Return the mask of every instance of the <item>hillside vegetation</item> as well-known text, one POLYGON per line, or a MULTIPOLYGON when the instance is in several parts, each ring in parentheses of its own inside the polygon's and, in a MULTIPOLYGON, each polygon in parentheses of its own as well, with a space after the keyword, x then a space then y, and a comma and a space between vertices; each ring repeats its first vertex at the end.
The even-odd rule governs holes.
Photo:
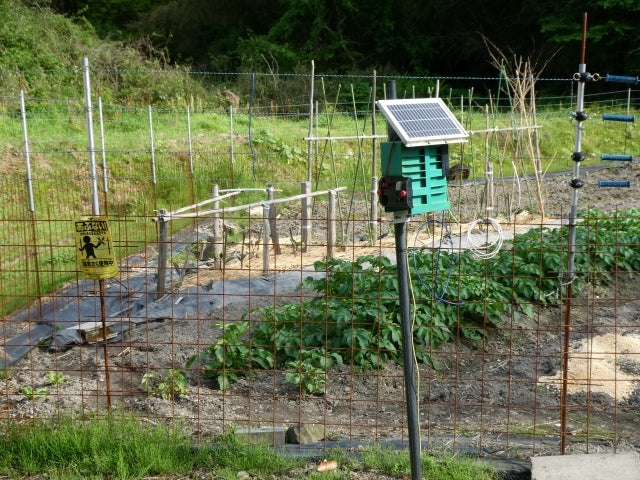
POLYGON ((89 58, 93 76, 92 81, 95 88, 99 88, 104 100, 124 103, 135 101, 142 101, 150 96, 151 100, 158 102, 179 98, 183 99, 206 94, 204 87, 187 75, 164 75, 160 83, 157 77, 139 74, 141 71, 160 70, 168 72, 186 73, 186 67, 169 65, 162 52, 155 50, 150 43, 141 40, 129 42, 101 39, 89 23, 59 15, 46 8, 30 8, 22 2, 2 0, 0 4, 0 81, 0 96, 10 91, 16 92, 20 79, 29 97, 82 99, 83 85, 79 82, 77 73, 82 65, 82 58, 89 58))

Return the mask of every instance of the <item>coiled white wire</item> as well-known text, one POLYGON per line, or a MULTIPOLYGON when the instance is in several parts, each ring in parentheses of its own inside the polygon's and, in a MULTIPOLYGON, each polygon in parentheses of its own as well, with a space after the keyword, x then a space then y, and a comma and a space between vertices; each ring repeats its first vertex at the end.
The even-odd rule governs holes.
MULTIPOLYGON (((497 255, 501 248, 504 240, 504 235, 500 225, 497 221, 492 218, 489 217, 476 220, 469 225, 467 233, 467 240, 469 248, 475 259, 489 259, 497 255), (480 223, 487 225, 491 225, 495 231, 495 239, 493 239, 489 242, 479 243, 475 243, 473 240, 472 230, 480 223)), ((488 234, 483 237, 487 240, 490 238, 488 234)))

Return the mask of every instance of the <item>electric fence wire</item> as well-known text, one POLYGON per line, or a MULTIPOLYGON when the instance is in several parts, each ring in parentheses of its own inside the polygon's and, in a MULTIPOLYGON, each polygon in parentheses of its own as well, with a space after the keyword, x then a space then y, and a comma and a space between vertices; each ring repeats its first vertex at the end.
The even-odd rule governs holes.
MULTIPOLYGON (((92 72, 110 74, 164 74, 180 76, 222 76, 239 77, 248 75, 272 78, 275 77, 309 77, 313 75, 307 73, 278 73, 274 75, 272 72, 261 72, 251 73, 239 71, 217 71, 195 70, 176 70, 168 71, 160 69, 128 68, 92 68, 92 72)), ((378 73, 377 78, 382 79, 391 79, 444 80, 485 81, 494 81, 499 79, 491 76, 473 76, 417 75, 379 75, 378 73)), ((60 68, 56 69, 3 69, 4 72, 16 74, 27 73, 64 73, 75 72, 76 68, 60 68)), ((371 78, 371 75, 361 74, 357 75, 351 74, 345 74, 325 73, 320 75, 329 78, 371 78)), ((553 82, 569 82, 573 83, 573 77, 542 77, 535 80, 542 82, 548 81, 553 82)))
POLYGON ((444 220, 444 210, 442 213, 442 220, 436 220, 431 218, 421 224, 416 233, 414 238, 413 249, 413 262, 416 275, 421 284, 433 297, 437 303, 441 302, 455 306, 462 305, 465 301, 451 301, 444 298, 448 288, 453 272, 454 245, 450 231, 444 220), (436 264, 432 288, 428 287, 420 274, 417 262, 417 244, 419 235, 425 227, 432 224, 440 225, 441 229, 440 240, 437 252, 436 264), (450 255, 449 270, 441 292, 438 296, 435 292, 438 280, 441 261, 441 255, 443 251, 443 245, 446 241, 449 245, 450 255))

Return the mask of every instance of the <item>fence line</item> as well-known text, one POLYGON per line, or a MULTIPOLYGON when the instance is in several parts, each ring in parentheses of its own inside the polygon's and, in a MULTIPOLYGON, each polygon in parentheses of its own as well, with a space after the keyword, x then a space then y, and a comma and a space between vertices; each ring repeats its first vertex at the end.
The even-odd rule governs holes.
MULTIPOLYGON (((4 143, 0 147, 0 282, 1 336, 0 419, 54 418, 60 413, 104 413, 107 387, 113 404, 157 422, 185 417, 195 443, 207 443, 224 431, 266 428, 278 435, 283 428, 321 424, 322 438, 307 439, 297 448, 327 448, 377 441, 402 446, 406 443, 402 368, 398 365, 397 294, 391 262, 393 222, 384 215, 371 219, 378 138, 365 102, 339 104, 318 99, 312 133, 305 104, 253 106, 252 135, 257 162, 248 148, 248 113, 239 106, 183 104, 175 108, 106 104, 98 100, 100 148, 87 147, 86 114, 76 103, 2 92, 0 99, 4 143), (98 285, 79 274, 73 220, 87 213, 93 194, 87 156, 93 150, 102 154, 100 205, 110 223, 121 274, 105 282, 106 333, 116 337, 103 344, 86 325, 101 319, 98 285), (187 391, 161 392, 173 379, 184 380, 187 391), (47 372, 63 374, 70 380, 59 385, 48 384, 47 372), (313 188, 298 194, 311 164, 313 188), (47 398, 29 395, 26 388, 48 390, 47 398), (213 260, 203 254, 213 236, 213 260), (261 209, 257 217, 245 211, 254 207, 261 209), (314 198, 303 206, 293 203, 304 198, 314 198)), ((501 112, 486 98, 461 99, 465 128, 480 135, 451 150, 452 162, 467 165, 470 177, 448 181, 451 210, 444 217, 415 218, 410 226, 415 345, 418 349, 420 427, 424 443, 432 447, 450 447, 486 457, 558 453, 560 408, 567 407, 570 452, 631 448, 638 443, 637 307, 640 297, 633 275, 638 273, 637 210, 620 208, 636 199, 638 142, 632 124, 601 127, 596 118, 606 111, 628 115, 638 108, 635 89, 586 96, 593 115, 584 170, 588 208, 578 225, 577 264, 582 290, 572 300, 572 338, 567 365, 563 365, 562 275, 566 268, 566 212, 554 210, 572 178, 550 167, 571 165, 570 146, 549 133, 571 128, 568 98, 564 110, 536 112, 547 201, 553 205, 547 218, 538 218, 527 196, 533 168, 523 146, 527 130, 515 112, 501 112), (491 246, 490 226, 476 220, 486 214, 487 160, 496 183, 491 205, 504 235, 494 258, 475 259, 460 246, 469 235, 482 252, 491 246), (628 159, 604 170, 595 152, 609 147, 628 159), (597 180, 630 182, 626 191, 599 190, 597 180), (567 406, 559 404, 564 366, 569 367, 567 406)))
MULTIPOLYGON (((217 203, 222 199, 241 193, 240 191, 232 192, 226 195, 216 196, 211 200, 206 200, 194 205, 183 207, 172 212, 160 209, 152 221, 160 223, 159 234, 158 276, 157 295, 160 299, 166 292, 165 283, 167 264, 167 254, 165 246, 169 243, 168 235, 165 223, 180 218, 191 218, 204 219, 234 212, 248 211, 256 207, 263 207, 263 273, 268 274, 271 270, 269 264, 269 250, 273 245, 275 254, 279 253, 277 247, 278 234, 273 221, 275 212, 273 208, 276 204, 287 203, 297 200, 306 200, 313 197, 327 195, 334 199, 337 192, 346 190, 346 187, 340 187, 335 189, 305 193, 299 195, 251 203, 233 207, 217 208, 201 212, 184 214, 180 212, 211 202, 217 203), (273 244, 269 244, 269 237, 273 239, 273 244)), ((216 259, 217 253, 225 250, 224 246, 220 248, 220 241, 223 237, 219 223, 214 223, 213 234, 211 240, 211 249, 216 259)), ((329 259, 334 257, 336 244, 335 227, 327 229, 326 242, 329 259)), ((326 223, 330 225, 335 225, 336 218, 335 202, 330 200, 326 223)), ((304 216, 301 220, 301 231, 310 230, 312 225, 311 216, 304 216)), ((265 189, 271 193, 274 189, 265 189)))

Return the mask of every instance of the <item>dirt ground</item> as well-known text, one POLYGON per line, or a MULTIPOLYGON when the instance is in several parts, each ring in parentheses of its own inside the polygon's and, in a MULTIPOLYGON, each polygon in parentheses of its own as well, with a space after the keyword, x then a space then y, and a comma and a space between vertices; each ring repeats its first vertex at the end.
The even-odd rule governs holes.
MULTIPOLYGON (((154 422, 181 417, 195 440, 205 444, 227 429, 265 426, 288 427, 301 423, 325 425, 325 437, 316 446, 341 444, 354 449, 363 442, 406 440, 407 431, 402 366, 388 365, 379 371, 360 371, 344 365, 330 370, 324 395, 302 395, 295 386, 284 382, 285 372, 258 372, 222 391, 184 366, 189 358, 215 342, 219 332, 211 325, 240 319, 250 308, 273 303, 273 298, 255 298, 250 303, 233 303, 195 318, 165 320, 136 326, 119 341, 108 344, 111 407, 139 412, 154 422), (158 376, 172 368, 184 371, 188 382, 188 395, 173 400, 147 395, 141 385, 142 376, 154 370, 158 376)), ((504 319, 504 328, 490 330, 480 346, 463 341, 447 344, 432 354, 435 368, 419 365, 420 428, 425 444, 434 449, 456 449, 485 456, 508 457, 559 453, 560 415, 560 382, 566 309, 560 302, 536 309, 534 318, 504 319)), ((571 304, 570 370, 568 408, 569 453, 633 449, 640 444, 640 334, 640 282, 622 273, 609 285, 588 286, 571 304)), ((106 407, 106 378, 102 345, 82 345, 56 354, 38 349, 15 366, 2 391, 0 410, 1 416, 40 417, 64 411, 82 412, 106 407), (40 401, 30 401, 18 392, 26 384, 49 389, 50 395, 40 401), (46 386, 46 371, 61 371, 70 380, 55 386, 46 386)), ((579 209, 622 210, 640 205, 639 165, 623 168, 584 171, 586 186, 579 191, 579 209), (597 188, 599 180, 632 180, 631 188, 597 188)), ((540 222, 540 216, 529 214, 535 193, 530 185, 507 182, 496 187, 497 206, 511 204, 496 216, 504 226, 540 222)), ((466 183, 448 187, 452 217, 464 224, 482 214, 483 186, 466 183)), ((546 177, 543 190, 547 218, 567 217, 573 192, 568 183, 568 174, 546 177)), ((322 258, 323 252, 302 256, 285 238, 276 268, 289 270, 313 263, 313 255, 322 258)), ((348 258, 372 251, 394 251, 392 234, 373 247, 353 230, 354 241, 340 253, 348 258)), ((218 272, 203 269, 186 279, 180 288, 217 279, 218 272)), ((394 230, 388 215, 380 227, 380 237, 394 230)), ((296 224, 295 214, 282 211, 281 215, 296 224)), ((315 226, 313 234, 322 238, 324 226, 315 226)), ((259 275, 262 261, 246 274, 259 275)))

